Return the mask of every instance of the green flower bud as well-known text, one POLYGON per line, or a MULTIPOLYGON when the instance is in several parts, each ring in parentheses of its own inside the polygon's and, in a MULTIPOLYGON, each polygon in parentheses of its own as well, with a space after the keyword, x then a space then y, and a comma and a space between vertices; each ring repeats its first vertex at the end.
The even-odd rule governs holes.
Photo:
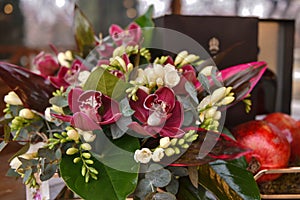
POLYGON ((89 167, 89 170, 94 174, 98 174, 98 172, 95 168, 91 167, 89 167))
POLYGON ((85 160, 85 163, 90 164, 94 164, 94 161, 92 160, 85 160))
POLYGON ((184 144, 185 140, 182 138, 178 140, 178 145, 180 145, 180 146, 184 144))
POLYGON ((77 163, 81 161, 81 158, 79 157, 77 157, 72 160, 74 161, 72 162, 77 163))
POLYGON ((76 148, 72 147, 68 149, 67 148, 66 154, 68 155, 72 155, 76 154, 79 150, 76 148))
POLYGON ((175 154, 180 154, 180 149, 177 147, 175 147, 174 150, 175 150, 175 154))
POLYGON ((174 146, 175 146, 178 140, 177 138, 173 138, 171 141, 171 145, 174 146))
POLYGON ((87 159, 91 158, 91 154, 89 153, 82 153, 82 156, 87 159))
POLYGON ((183 144, 181 147, 185 149, 189 148, 189 145, 187 144, 183 144))
POLYGON ((85 165, 82 165, 81 171, 81 175, 84 176, 85 176, 87 170, 85 165))
POLYGON ((166 148, 168 149, 164 149, 166 150, 164 151, 166 156, 171 156, 175 154, 175 150, 172 148, 166 148))
POLYGON ((92 149, 91 145, 88 143, 85 143, 81 144, 81 149, 86 150, 88 151, 92 149))

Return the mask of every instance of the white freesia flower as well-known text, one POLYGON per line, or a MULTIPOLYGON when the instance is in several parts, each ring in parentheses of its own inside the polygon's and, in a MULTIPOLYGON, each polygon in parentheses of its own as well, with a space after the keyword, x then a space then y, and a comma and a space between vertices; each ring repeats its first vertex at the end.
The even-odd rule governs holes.
POLYGON ((164 149, 162 148, 156 148, 154 152, 153 151, 152 160, 155 162, 160 162, 160 161, 164 156, 164 149))
POLYGON ((160 144, 160 146, 161 148, 165 148, 169 147, 170 143, 171 145, 170 138, 168 137, 165 137, 161 138, 159 142, 160 144))
POLYGON ((80 129, 77 128, 76 130, 77 130, 79 134, 83 136, 83 139, 87 142, 93 142, 96 138, 96 134, 95 134, 91 131, 84 131, 80 129))
POLYGON ((51 107, 47 107, 45 110, 44 114, 45 118, 48 122, 54 122, 55 118, 51 116, 51 107))
POLYGON ((68 137, 73 140, 75 141, 79 140, 80 135, 79 134, 76 130, 72 129, 70 130, 68 130, 67 133, 68 137))
POLYGON ((211 76, 211 71, 212 73, 213 66, 207 66, 203 68, 200 72, 202 74, 206 76, 211 76))
POLYGON ((180 77, 177 72, 176 70, 172 71, 171 71, 165 74, 165 85, 171 88, 175 87, 180 81, 180 77))
POLYGON ((10 163, 11 164, 9 164, 12 169, 16 170, 20 167, 22 163, 19 159, 18 157, 20 157, 26 159, 32 159, 36 158, 38 149, 43 147, 46 144, 43 142, 39 142, 35 144, 30 144, 30 146, 27 152, 26 153, 12 159, 10 163))
POLYGON ((134 156, 135 161, 137 162, 144 163, 144 164, 150 162, 150 161, 152 157, 152 151, 151 153, 150 149, 146 148, 142 148, 141 150, 136 150, 134 156))
POLYGON ((226 87, 221 87, 215 90, 214 91, 211 96, 211 103, 212 105, 218 102, 226 96, 226 87))
POLYGON ((62 66, 70 67, 70 63, 68 61, 72 60, 73 59, 72 52, 68 50, 69 51, 64 52, 60 52, 57 57, 59 62, 62 66))
POLYGON ((35 115, 30 109, 26 108, 23 109, 19 111, 19 116, 24 118, 27 119, 32 119, 36 116, 35 115))
POLYGON ((17 94, 13 91, 10 91, 6 96, 5 94, 4 101, 6 103, 12 105, 23 105, 22 101, 20 99, 17 94))

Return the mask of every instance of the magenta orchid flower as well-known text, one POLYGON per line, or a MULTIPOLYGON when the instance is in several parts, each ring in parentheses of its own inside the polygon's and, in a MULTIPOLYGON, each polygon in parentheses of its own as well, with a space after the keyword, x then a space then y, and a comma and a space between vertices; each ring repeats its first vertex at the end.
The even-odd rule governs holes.
POLYGON ((63 66, 60 69, 57 75, 58 76, 50 76, 49 79, 54 86, 58 88, 62 87, 66 88, 71 85, 75 84, 79 81, 77 79, 80 71, 88 70, 87 69, 87 67, 83 65, 81 61, 77 59, 72 63, 72 64, 71 68, 70 68, 63 66))
POLYGON ((33 63, 37 68, 43 76, 48 77, 46 76, 51 76, 55 75, 58 70, 59 70, 60 66, 58 62, 52 54, 46 53, 42 51, 35 57, 33 63))
POLYGON ((136 94, 139 100, 135 101, 131 100, 129 101, 131 108, 135 111, 134 116, 140 123, 136 122, 132 122, 128 127, 133 130, 142 135, 151 136, 155 137, 156 133, 163 137, 179 137, 183 135, 184 131, 180 129, 183 122, 183 109, 181 103, 175 99, 174 92, 170 88, 166 87, 159 88, 154 94, 149 95, 141 89, 139 89, 136 94))
POLYGON ((141 29, 139 25, 135 23, 130 23, 126 30, 123 29, 119 26, 115 24, 112 25, 109 29, 109 33, 116 44, 117 45, 119 46, 124 45, 126 46, 131 45, 133 46, 139 44, 140 39, 141 35, 141 29))
POLYGON ((118 103, 109 97, 105 95, 98 91, 94 91, 90 90, 88 91, 84 91, 79 88, 75 88, 70 91, 68 96, 68 100, 69 106, 74 115, 70 116, 63 116, 53 115, 56 117, 64 121, 70 122, 75 127, 85 131, 101 130, 101 126, 111 124, 117 121, 121 116, 118 103))

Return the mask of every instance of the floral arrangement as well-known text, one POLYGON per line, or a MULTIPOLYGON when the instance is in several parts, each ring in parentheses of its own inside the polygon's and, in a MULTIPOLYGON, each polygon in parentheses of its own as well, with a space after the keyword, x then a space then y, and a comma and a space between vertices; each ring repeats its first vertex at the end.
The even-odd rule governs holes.
POLYGON ((214 196, 220 199, 259 199, 259 191, 251 173, 246 170, 246 164, 243 157, 249 150, 238 144, 223 126, 226 109, 243 100, 249 108, 250 102, 246 99, 266 68, 266 64, 262 62, 247 63, 225 69, 219 72, 215 66, 206 66, 199 56, 184 51, 152 57, 153 50, 144 48, 142 43, 146 41, 143 27, 154 26, 151 17, 151 9, 124 29, 116 25, 112 25, 109 30, 110 36, 108 40, 96 37, 90 24, 79 9, 75 8, 75 34, 78 50, 52 54, 43 52, 36 56, 34 64, 41 74, 34 73, 24 68, 6 63, 0 63, 0 75, 12 90, 5 97, 6 107, 4 111, 5 136, 1 145, 1 150, 12 141, 18 142, 24 146, 10 161, 11 169, 8 174, 22 178, 25 184, 38 190, 40 181, 46 181, 58 174, 72 191, 85 199, 125 199, 130 196, 136 199, 196 199, 205 197, 210 199, 214 196), (91 54, 95 62, 90 62, 91 54))

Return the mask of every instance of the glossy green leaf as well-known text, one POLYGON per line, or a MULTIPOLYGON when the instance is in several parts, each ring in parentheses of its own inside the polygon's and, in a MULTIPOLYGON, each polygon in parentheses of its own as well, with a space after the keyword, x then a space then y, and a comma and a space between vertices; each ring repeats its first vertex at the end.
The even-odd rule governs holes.
POLYGON ((126 94, 125 90, 131 86, 131 84, 127 83, 113 75, 104 69, 100 67, 99 67, 91 73, 89 77, 84 86, 84 90, 95 90, 100 91, 104 94, 113 98, 114 99, 119 100, 123 99, 126 95, 126 94))
POLYGON ((154 23, 152 19, 154 8, 154 7, 155 6, 151 5, 146 12, 146 13, 139 17, 135 19, 135 21, 139 26, 143 28, 146 27, 154 27, 154 23))
POLYGON ((215 197, 208 191, 200 185, 196 189, 191 182, 188 177, 183 177, 179 179, 179 183, 180 185, 179 190, 176 196, 178 200, 187 200, 185 199, 194 200, 215 200, 215 197))
POLYGON ((218 199, 227 200, 231 199, 240 200, 260 199, 260 194, 259 189, 254 179, 252 174, 244 168, 242 168, 229 162, 227 162, 222 160, 218 160, 204 165, 199 166, 199 183, 204 187, 213 193, 218 199))
POLYGON ((75 37, 77 45, 77 47, 83 58, 85 58, 95 46, 95 36, 94 31, 90 23, 87 18, 80 9, 77 6, 75 7, 74 16, 75 14, 74 21, 75 37))
MULTIPOLYGON (((99 172, 97 180, 91 179, 87 184, 85 181, 85 177, 81 176, 81 162, 76 164, 73 163, 73 159, 77 156, 68 156, 64 155, 60 164, 60 169, 62 177, 66 183, 69 188, 74 192, 83 198, 87 200, 91 199, 92 200, 96 199, 98 200, 117 199, 124 200, 127 196, 133 192, 137 184, 138 174, 138 165, 132 167, 132 173, 125 171, 121 171, 110 167, 104 164, 93 157, 94 164, 92 166, 99 172)), ((125 150, 132 152, 139 147, 139 143, 135 138, 123 136, 121 139, 113 141, 117 146, 125 150)), ((128 162, 134 162, 133 157, 133 153, 128 155, 132 157, 117 155, 116 151, 108 151, 98 156, 100 157, 112 157, 112 162, 117 156, 118 160, 119 166, 128 165, 128 162)))

